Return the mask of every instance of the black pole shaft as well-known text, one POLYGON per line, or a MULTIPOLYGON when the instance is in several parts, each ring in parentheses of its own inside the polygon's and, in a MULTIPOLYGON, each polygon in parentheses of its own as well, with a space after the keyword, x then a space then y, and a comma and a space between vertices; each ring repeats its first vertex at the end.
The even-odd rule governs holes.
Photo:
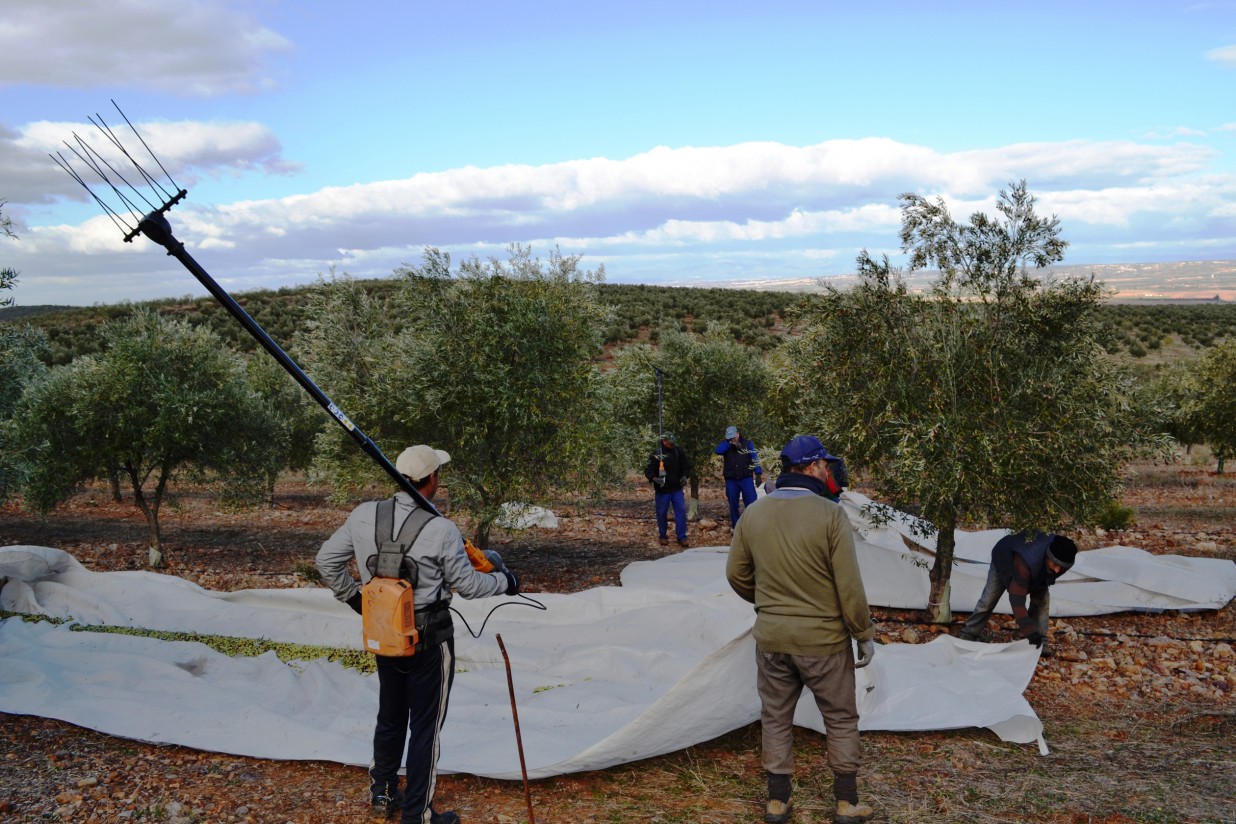
POLYGON ((656 372, 657 384, 658 420, 658 428, 657 437, 659 440, 664 430, 663 427, 662 412, 663 408, 662 395, 662 369, 654 367, 656 372))
POLYGON ((185 249, 183 244, 174 237, 166 217, 161 212, 151 212, 140 222, 138 229, 150 240, 164 247, 169 255, 175 257, 211 294, 311 396, 322 407, 345 429, 364 452, 368 455, 421 507, 436 513, 436 509, 415 487, 410 480, 401 474, 371 439, 364 434, 299 367, 295 362, 208 273, 185 249))

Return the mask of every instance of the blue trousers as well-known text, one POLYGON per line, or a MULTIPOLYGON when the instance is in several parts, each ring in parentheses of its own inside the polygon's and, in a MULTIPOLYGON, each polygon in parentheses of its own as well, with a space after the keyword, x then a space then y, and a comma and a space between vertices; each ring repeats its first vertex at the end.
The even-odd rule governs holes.
POLYGON ((740 479, 725 479, 726 493, 729 505, 731 525, 735 527, 740 517, 739 506, 739 497, 741 497, 744 509, 756 501, 757 495, 754 480, 751 476, 740 479))
POLYGON ((375 656, 379 682, 379 706, 374 735, 374 756, 370 770, 371 786, 375 788, 398 783, 398 769, 406 748, 406 784, 401 824, 430 824, 436 781, 441 729, 446 716, 449 694, 453 681, 455 659, 453 638, 406 657, 375 656))
POLYGON ((656 515, 659 534, 659 538, 667 538, 668 530, 668 510, 673 506, 676 538, 680 542, 685 541, 687 537, 687 518, 684 494, 682 488, 671 492, 655 494, 656 515))

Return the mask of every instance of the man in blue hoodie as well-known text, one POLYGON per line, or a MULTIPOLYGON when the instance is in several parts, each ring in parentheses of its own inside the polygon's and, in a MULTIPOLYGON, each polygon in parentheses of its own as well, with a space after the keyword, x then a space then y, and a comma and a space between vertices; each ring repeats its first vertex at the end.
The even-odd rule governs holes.
POLYGON ((715 453, 723 457, 723 477, 725 481, 730 518, 732 528, 736 526, 740 517, 739 504, 740 496, 744 510, 757 500, 756 485, 762 478, 762 472, 757 451, 752 441, 743 437, 736 426, 729 426, 725 431, 725 439, 716 447, 715 453))

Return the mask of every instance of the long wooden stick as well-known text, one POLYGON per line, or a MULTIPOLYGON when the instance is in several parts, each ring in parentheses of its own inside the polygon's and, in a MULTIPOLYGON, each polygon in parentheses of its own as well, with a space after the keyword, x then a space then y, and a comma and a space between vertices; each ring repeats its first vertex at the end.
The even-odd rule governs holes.
POLYGON ((535 820, 527 773, 516 704, 511 666, 506 649, 500 634, 496 634, 496 639, 504 660, 511 702, 512 711, 526 802, 529 824, 535 824, 535 820))

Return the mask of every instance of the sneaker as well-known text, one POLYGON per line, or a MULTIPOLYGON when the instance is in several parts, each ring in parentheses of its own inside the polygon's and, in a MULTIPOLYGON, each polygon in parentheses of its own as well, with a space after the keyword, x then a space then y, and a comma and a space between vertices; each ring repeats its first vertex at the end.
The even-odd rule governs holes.
POLYGON ((667 537, 661 537, 657 540, 659 541, 659 545, 663 546, 667 546, 669 542, 667 537))
POLYGON ((431 820, 432 824, 459 824, 460 820, 459 816, 453 811, 447 811, 440 813, 431 809, 431 820))
POLYGON ((838 800, 836 808, 836 815, 834 819, 835 824, 859 824, 870 820, 873 815, 873 809, 869 806, 861 803, 856 805, 844 800, 838 800))
POLYGON ((767 803, 764 818, 765 824, 783 824, 788 821, 793 809, 792 801, 783 802, 775 799, 770 799, 767 803))
POLYGON ((371 805, 372 815, 380 817, 392 816, 401 810, 403 801, 402 794, 399 790, 397 784, 389 784, 384 788, 372 787, 371 805))

